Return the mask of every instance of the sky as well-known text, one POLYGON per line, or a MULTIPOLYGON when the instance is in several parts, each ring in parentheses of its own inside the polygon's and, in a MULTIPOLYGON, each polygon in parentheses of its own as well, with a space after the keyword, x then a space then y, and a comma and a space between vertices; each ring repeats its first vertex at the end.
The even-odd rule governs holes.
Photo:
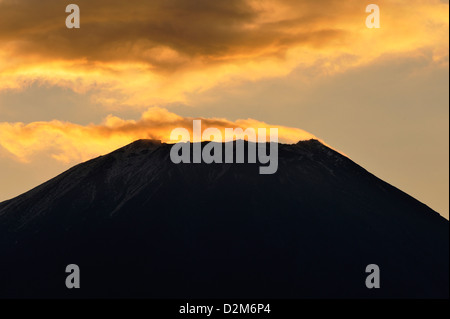
POLYGON ((348 1, 254 0, 201 1, 169 0, 136 1, 104 0, 89 1, 27 0, 0 0, 0 201, 14 197, 51 178, 78 163, 109 152, 140 138, 153 138, 167 141, 174 127, 192 127, 192 119, 202 118, 204 127, 279 127, 280 142, 292 143, 315 137, 346 155, 372 173, 428 205, 448 219, 449 213, 449 1, 430 0, 348 1), (80 7, 80 29, 67 29, 65 8, 72 2, 80 7), (376 3, 380 9, 380 28, 366 28, 366 5, 376 3))

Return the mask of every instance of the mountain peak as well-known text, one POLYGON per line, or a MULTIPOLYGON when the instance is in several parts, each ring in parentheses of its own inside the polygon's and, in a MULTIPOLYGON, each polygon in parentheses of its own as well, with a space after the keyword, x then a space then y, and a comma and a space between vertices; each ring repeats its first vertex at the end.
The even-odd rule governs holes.
POLYGON ((138 140, 109 154, 78 165, 27 193, 0 204, 0 259, 5 262, 5 270, 0 273, 0 296, 11 296, 11 290, 21 297, 61 297, 70 293, 49 270, 71 263, 82 265, 91 276, 88 289, 79 289, 83 296, 108 296, 192 298, 219 297, 229 298, 378 297, 448 297, 448 221, 422 203, 376 177, 349 159, 315 140, 303 141, 293 145, 279 144, 279 169, 274 175, 259 175, 257 163, 233 164, 173 164, 170 158, 171 145, 152 140, 138 140), (376 263, 383 273, 382 289, 368 290, 364 285, 365 266, 376 263), (117 282, 109 279, 121 277, 128 280, 117 282))

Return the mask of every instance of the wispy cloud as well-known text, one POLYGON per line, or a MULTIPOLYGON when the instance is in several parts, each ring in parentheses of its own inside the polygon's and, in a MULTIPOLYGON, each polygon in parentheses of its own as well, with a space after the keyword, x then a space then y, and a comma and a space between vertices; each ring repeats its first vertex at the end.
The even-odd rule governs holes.
MULTIPOLYGON (((188 129, 192 133, 192 127, 194 118, 182 117, 161 108, 153 107, 144 112, 139 120, 125 120, 115 116, 109 115, 101 124, 84 126, 55 120, 48 122, 35 122, 27 124, 21 123, 0 123, 0 145, 7 153, 18 161, 27 162, 32 160, 36 156, 46 156, 65 163, 74 163, 92 158, 110 152, 135 140, 143 138, 155 139, 171 143, 177 142, 170 140, 170 134, 173 129, 180 127, 188 129)), ((233 121, 217 118, 200 118, 202 122, 202 130, 211 127, 218 128, 225 137, 224 128, 255 128, 278 128, 279 140, 286 143, 292 143, 317 137, 301 129, 272 125, 251 119, 233 121)))

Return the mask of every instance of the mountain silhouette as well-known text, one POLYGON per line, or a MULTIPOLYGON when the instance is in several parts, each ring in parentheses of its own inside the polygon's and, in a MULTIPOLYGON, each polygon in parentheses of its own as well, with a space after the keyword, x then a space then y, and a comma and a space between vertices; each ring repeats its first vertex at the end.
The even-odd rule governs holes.
POLYGON ((171 145, 152 140, 139 140, 113 152, 78 165, 43 184, 16 198, 0 203, 0 298, 70 298, 74 297, 151 298, 449 298, 449 223, 435 211, 368 172, 348 158, 314 140, 304 141, 291 145, 279 144, 279 169, 274 175, 259 175, 260 164, 174 164, 170 159, 171 145), (69 263, 80 266, 81 289, 67 289, 65 268, 69 263), (368 289, 365 284, 368 264, 377 264, 380 269, 380 289, 368 289))

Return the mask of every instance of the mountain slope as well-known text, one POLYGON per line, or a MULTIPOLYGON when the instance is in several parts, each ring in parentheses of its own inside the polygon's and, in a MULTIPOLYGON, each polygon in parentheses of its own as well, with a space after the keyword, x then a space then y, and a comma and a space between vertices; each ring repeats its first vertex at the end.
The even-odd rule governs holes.
POLYGON ((44 184, 16 198, 0 204, 0 246, 1 274, 0 297, 153 297, 157 298, 248 297, 300 298, 306 297, 401 297, 448 298, 448 272, 449 266, 448 221, 426 206, 406 194, 377 178, 350 160, 314 140, 288 145, 279 144, 279 169, 275 175, 258 175, 259 164, 172 164, 169 156, 171 145, 149 140, 139 140, 114 152, 76 166, 44 184), (65 266, 72 263, 79 265, 82 273, 82 288, 77 290, 65 289, 65 266), (365 285, 367 264, 377 264, 381 270, 381 288, 368 290, 365 285))

